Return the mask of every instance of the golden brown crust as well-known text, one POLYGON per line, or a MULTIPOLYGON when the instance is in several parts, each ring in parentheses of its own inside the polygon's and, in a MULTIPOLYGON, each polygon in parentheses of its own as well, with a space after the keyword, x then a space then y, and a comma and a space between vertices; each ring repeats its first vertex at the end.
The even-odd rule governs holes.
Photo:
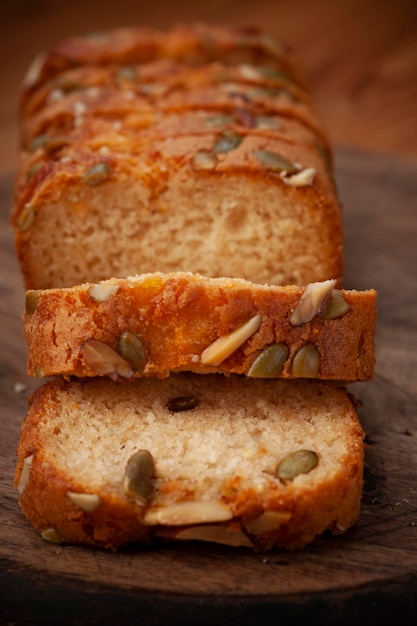
POLYGON ((37 155, 41 160, 29 161, 17 182, 12 222, 15 232, 16 249, 27 288, 46 288, 64 286, 141 272, 164 271, 194 271, 210 276, 241 276, 254 282, 268 282, 282 284, 303 284, 335 276, 340 282, 343 270, 341 210, 323 157, 316 148, 289 142, 286 137, 271 138, 254 132, 238 135, 240 143, 226 152, 216 152, 216 144, 224 135, 212 132, 202 135, 146 139, 112 131, 103 136, 90 136, 49 153, 37 155), (280 172, 273 171, 255 155, 266 150, 299 164, 300 169, 313 171, 313 181, 303 186, 292 187, 280 172), (108 167, 108 176, 102 184, 93 187, 85 183, 83 177, 90 168, 100 163, 108 167), (93 220, 90 231, 100 230, 100 238, 82 243, 86 218, 93 220), (200 153, 208 154, 210 168, 197 166, 196 159, 200 153), (60 250, 60 256, 45 262, 55 248, 60 250), (39 163, 39 168, 27 183, 28 172, 39 163), (78 264, 81 245, 86 267, 78 264), (119 221, 121 213, 124 217, 115 232, 111 224, 119 221), (168 236, 170 246, 158 251, 168 236))
MULTIPOLYGON (((336 534, 346 531, 356 520, 359 514, 363 475, 363 432, 347 394, 331 385, 302 383, 246 381, 235 379, 204 377, 197 382, 189 379, 158 381, 140 380, 128 385, 96 380, 66 383, 58 379, 42 386, 34 395, 21 434, 14 485, 20 486, 20 506, 32 525, 41 532, 52 528, 64 542, 87 544, 113 549, 130 542, 148 542, 151 538, 180 539, 185 530, 200 533, 199 526, 211 526, 216 537, 219 526, 236 531, 247 542, 242 544, 264 549, 275 547, 300 548, 326 530, 336 534), (241 393, 246 397, 248 385, 252 385, 252 401, 248 399, 255 418, 259 410, 256 406, 258 398, 267 403, 276 402, 275 414, 269 417, 270 439, 279 428, 280 419, 319 453, 317 470, 291 481, 279 481, 271 475, 261 492, 252 484, 253 478, 222 467, 216 478, 208 468, 203 490, 186 477, 194 468, 181 467, 179 460, 177 470, 170 468, 170 476, 164 476, 163 453, 151 449, 161 473, 150 501, 144 509, 124 494, 119 479, 127 456, 120 453, 120 440, 138 446, 148 427, 154 439, 159 438, 151 424, 144 429, 130 426, 127 435, 123 425, 123 415, 127 418, 136 396, 147 402, 149 397, 161 397, 161 402, 176 390, 179 394, 197 388, 202 404, 205 399, 213 405, 225 394, 233 415, 241 393), (204 502, 206 489, 232 516, 225 521, 203 520, 191 524, 143 523, 147 510, 168 512, 172 504, 204 502), (72 434, 67 445, 65 421, 75 419, 77 405, 86 402, 88 415, 78 412, 76 431, 84 432, 83 447, 87 456, 80 469, 65 463, 67 448, 72 445, 72 434), (91 425, 101 421, 100 408, 102 402, 109 403, 114 416, 100 424, 101 437, 109 444, 103 461, 103 479, 97 471, 91 425), (101 505, 94 511, 83 510, 68 497, 68 492, 95 494, 101 505), (268 510, 283 517, 272 531, 258 532, 253 525, 268 510), (29 457, 31 469, 22 485, 21 477, 24 463, 29 457), (332 443, 325 443, 319 432, 327 432, 332 443), (106 483, 105 475, 116 476, 114 484, 106 483), (286 416, 286 410, 294 414, 286 416)), ((198 407, 186 423, 178 412, 168 419, 183 421, 180 439, 185 441, 192 431, 206 433, 204 421, 209 415, 199 417, 198 407)), ((244 416, 238 416, 240 437, 245 437, 244 416)), ((283 446, 292 445, 290 432, 283 446)), ((203 445, 198 454, 204 457, 207 452, 203 445)), ((233 453, 238 459, 243 452, 238 448, 233 453)), ((155 412, 155 424, 161 418, 155 412)), ((246 467, 242 457, 241 466, 246 467)))
POLYGON ((93 33, 87 36, 70 38, 63 41, 52 50, 38 57, 28 72, 24 84, 23 100, 36 87, 68 69, 90 64, 99 66, 113 64, 124 66, 168 58, 193 66, 199 66, 219 60, 227 60, 231 65, 246 62, 281 68, 289 73, 301 84, 305 84, 305 79, 293 58, 290 48, 257 29, 249 28, 208 25, 201 23, 174 26, 169 32, 163 32, 147 27, 116 29, 101 33, 93 33))
POLYGON ((306 377, 347 381, 372 379, 374 371, 374 339, 376 312, 376 291, 341 291, 349 311, 334 320, 324 320, 317 313, 311 321, 295 326, 289 320, 304 291, 303 288, 263 286, 232 279, 212 279, 190 274, 157 274, 140 276, 131 280, 111 280, 101 284, 104 301, 97 301, 94 287, 87 285, 66 289, 29 292, 25 328, 28 351, 28 371, 30 375, 96 376, 98 372, 87 363, 83 355, 83 347, 86 340, 95 339, 118 351, 120 336, 127 331, 134 333, 142 341, 147 353, 145 369, 127 375, 165 377, 174 371, 215 372, 247 374, 255 360, 264 349, 275 343, 284 344, 289 349, 283 367, 276 376, 290 378, 298 375, 293 372, 294 357, 304 345, 312 345, 318 350, 320 361, 319 371, 306 377), (219 364, 214 365, 202 363, 202 354, 214 341, 238 328, 256 315, 262 315, 260 327, 241 345, 219 364))
POLYGON ((18 258, 27 288, 50 288, 149 271, 193 271, 211 276, 228 275, 277 284, 303 284, 332 277, 342 280, 342 216, 332 177, 332 157, 323 123, 288 50, 255 29, 212 27, 197 24, 160 33, 151 29, 133 29, 66 41, 45 57, 23 88, 21 119, 22 158, 16 181, 12 220, 18 258), (279 154, 308 174, 293 186, 272 163, 253 156, 260 150, 279 154), (105 177, 90 185, 83 180, 90 167, 105 168, 105 177), (243 271, 238 256, 253 260, 243 271), (159 246, 168 236, 170 250, 162 252, 159 246), (51 258, 52 250, 59 249, 62 256, 51 258), (121 223, 117 238, 113 226, 121 223), (201 222, 198 234, 194 224, 201 222), (260 249, 259 240, 267 242, 260 249))

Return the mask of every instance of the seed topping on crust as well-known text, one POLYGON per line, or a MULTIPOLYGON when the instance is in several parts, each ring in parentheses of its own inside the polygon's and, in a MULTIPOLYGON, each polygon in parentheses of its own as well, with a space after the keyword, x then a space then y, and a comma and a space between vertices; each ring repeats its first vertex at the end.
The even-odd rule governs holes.
POLYGON ((206 348, 201 355, 201 362, 205 365, 212 365, 216 366, 221 363, 236 350, 257 331, 260 326, 262 320, 262 316, 258 314, 253 317, 240 327, 224 336, 219 338, 206 348))

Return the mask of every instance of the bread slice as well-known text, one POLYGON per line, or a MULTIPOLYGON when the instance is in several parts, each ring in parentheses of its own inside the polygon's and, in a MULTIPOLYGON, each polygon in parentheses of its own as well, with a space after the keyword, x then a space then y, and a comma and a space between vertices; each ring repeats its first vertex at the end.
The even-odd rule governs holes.
POLYGON ((35 376, 89 376, 106 375, 124 378, 148 376, 163 378, 172 372, 187 371, 202 373, 235 373, 259 377, 310 378, 349 381, 372 379, 374 371, 374 339, 376 316, 376 294, 375 290, 355 291, 335 289, 336 280, 310 284, 306 287, 259 285, 241 279, 209 278, 190 273, 152 273, 124 279, 114 279, 67 288, 27 292, 24 328, 28 350, 28 373, 35 376))
POLYGON ((342 533, 354 523, 359 513, 363 476, 363 432, 350 396, 330 382, 251 380, 235 376, 189 374, 172 376, 164 380, 142 379, 127 382, 93 379, 67 382, 58 378, 41 386, 32 397, 28 414, 22 426, 15 480, 20 493, 20 506, 31 524, 48 540, 94 545, 114 549, 128 542, 147 542, 154 538, 166 540, 201 540, 266 549, 276 546, 292 549, 302 547, 323 532, 342 533))
POLYGON ((341 207, 333 183, 330 146, 319 114, 296 68, 290 52, 258 32, 196 25, 187 28, 177 27, 164 34, 144 29, 111 32, 107 37, 69 40, 47 54, 23 89, 21 110, 22 156, 16 187, 12 219, 17 253, 26 287, 38 289, 59 287, 152 271, 193 271, 209 276, 242 277, 253 282, 301 285, 334 277, 341 281, 343 272, 341 207))

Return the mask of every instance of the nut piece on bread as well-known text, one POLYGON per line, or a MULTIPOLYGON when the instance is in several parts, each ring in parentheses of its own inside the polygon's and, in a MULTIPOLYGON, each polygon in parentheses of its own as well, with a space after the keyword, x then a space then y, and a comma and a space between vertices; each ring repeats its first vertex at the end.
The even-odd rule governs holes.
POLYGON ((21 157, 15 188, 12 219, 16 252, 27 289, 48 289, 140 273, 190 271, 212 277, 240 277, 259 283, 304 285, 334 277, 342 285, 343 263, 342 211, 334 185, 331 150, 324 125, 289 49, 254 29, 213 27, 196 24, 185 27, 174 27, 165 33, 143 28, 111 31, 98 37, 69 39, 38 59, 24 82, 21 99, 21 157))
POLYGON ((65 381, 56 379, 41 386, 32 397, 28 414, 22 426, 15 480, 20 492, 20 506, 31 524, 48 540, 94 545, 114 549, 128 542, 147 542, 154 538, 171 541, 202 540, 265 549, 277 546, 292 549, 302 547, 326 530, 336 534, 346 531, 356 520, 360 511, 363 471, 363 432, 350 397, 344 390, 330 382, 251 380, 236 376, 181 374, 163 380, 139 379, 127 383, 98 379, 65 381))
POLYGON ((172 372, 189 371, 206 374, 218 372, 244 374, 250 377, 312 378, 345 381, 370 380, 374 373, 374 338, 376 314, 376 294, 375 290, 359 291, 335 289, 336 280, 310 284, 306 287, 261 285, 240 279, 222 278, 209 278, 190 273, 152 273, 124 279, 116 279, 66 288, 29 291, 26 298, 25 331, 28 349, 28 373, 34 376, 109 376, 113 378, 153 377, 164 378, 172 372))

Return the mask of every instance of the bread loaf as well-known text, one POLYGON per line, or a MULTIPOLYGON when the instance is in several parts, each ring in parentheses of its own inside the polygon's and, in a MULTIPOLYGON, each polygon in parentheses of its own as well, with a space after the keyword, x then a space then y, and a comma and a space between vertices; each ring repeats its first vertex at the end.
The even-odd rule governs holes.
POLYGON ((153 273, 125 279, 117 279, 67 288, 27 292, 25 330, 28 349, 28 372, 32 375, 96 376, 100 374, 125 378, 149 376, 162 378, 176 371, 238 373, 250 376, 330 379, 347 381, 372 379, 374 371, 374 340, 376 309, 376 291, 355 291, 335 289, 335 280, 311 284, 307 287, 259 285, 241 279, 209 278, 189 273, 153 273))
POLYGON ((173 540, 203 540, 266 549, 278 546, 292 549, 301 547, 323 532, 343 533, 356 521, 360 509, 363 469, 363 432, 350 397, 334 384, 316 382, 249 380, 235 375, 172 375, 165 380, 141 379, 130 382, 114 382, 102 378, 67 382, 60 379, 42 385, 33 395, 28 415, 22 427, 15 481, 20 493, 20 506, 31 523, 46 539, 115 549, 128 542, 148 542, 152 539, 173 540))
POLYGON ((343 236, 341 207, 334 187, 331 150, 322 120, 289 51, 263 34, 243 29, 208 27, 198 24, 161 33, 143 28, 110 32, 107 36, 68 40, 39 60, 24 84, 21 107, 22 153, 15 189, 12 220, 17 253, 26 287, 37 289, 66 286, 141 273, 190 271, 212 277, 239 277, 259 283, 302 285, 335 277, 341 285, 343 270, 343 236))

